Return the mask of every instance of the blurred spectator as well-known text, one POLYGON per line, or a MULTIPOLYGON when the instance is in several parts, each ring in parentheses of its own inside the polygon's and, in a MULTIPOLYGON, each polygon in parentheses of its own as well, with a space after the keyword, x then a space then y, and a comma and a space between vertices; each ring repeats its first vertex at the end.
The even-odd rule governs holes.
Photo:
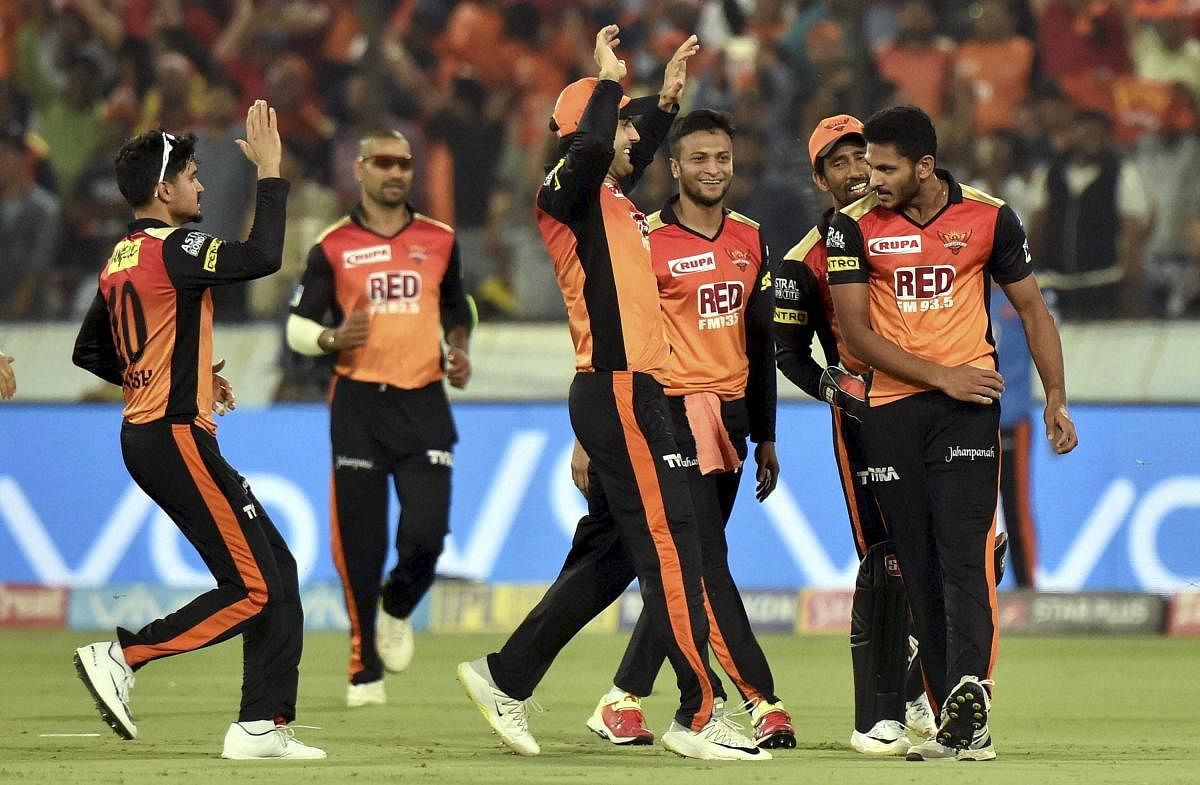
POLYGON ((446 146, 452 160, 452 173, 448 185, 453 197, 453 217, 456 238, 461 254, 464 284, 467 290, 474 293, 483 314, 513 315, 517 309, 512 287, 511 268, 507 260, 487 254, 485 243, 494 179, 502 148, 499 142, 504 138, 504 119, 508 114, 515 95, 509 90, 488 90, 474 78, 460 77, 453 82, 450 100, 429 119, 426 129, 429 135, 446 146))
POLYGON ((1015 20, 1009 9, 1009 0, 984 0, 975 19, 973 37, 962 44, 955 57, 954 74, 963 106, 970 107, 973 130, 982 135, 1015 127, 1017 110, 1026 99, 1033 69, 1035 51, 1032 42, 1016 33, 1015 20))
POLYGON ((57 318, 81 319, 96 292, 96 272, 126 232, 129 219, 129 207, 119 190, 113 174, 114 161, 117 153, 126 140, 134 135, 132 117, 127 124, 113 123, 105 129, 104 138, 79 176, 76 187, 64 196, 63 244, 47 291, 49 313, 57 318))
POLYGON ((1038 200, 1034 193, 1033 170, 1023 139, 1012 131, 999 131, 991 135, 978 139, 975 146, 975 162, 973 180, 986 192, 1002 199, 1014 210, 1023 224, 1028 224, 1038 200))
POLYGON ((1054 293, 1052 304, 1065 319, 1102 319, 1136 315, 1139 306, 1142 268, 1141 254, 1149 208, 1139 175, 1131 163, 1122 160, 1113 144, 1111 119, 1096 111, 1083 111, 1075 120, 1070 146, 1039 173, 1037 184, 1032 190, 1035 216, 1030 234, 1031 245, 1039 264, 1039 284, 1054 293))
POLYGON ((26 144, 24 129, 12 124, 0 129, 0 319, 30 319, 43 317, 43 284, 52 266, 60 238, 60 209, 58 199, 33 181, 30 152, 26 144))
MULTIPOLYGON (((244 137, 245 115, 238 103, 236 83, 221 77, 215 77, 207 84, 200 107, 200 121, 196 129, 196 157, 199 164, 198 174, 205 188, 202 198, 204 231, 215 236, 242 239, 246 235, 256 174, 254 166, 245 158, 235 140, 244 137)), ((213 318, 222 321, 244 321, 248 315, 248 283, 237 283, 212 288, 213 318)), ((168 130, 188 126, 167 126, 168 130)), ((295 189, 299 181, 292 181, 295 189)))
MULTIPOLYGON (((285 140, 279 175, 291 183, 287 204, 286 221, 287 231, 285 235, 282 266, 278 273, 250 282, 250 312, 255 318, 277 320, 286 316, 289 301, 304 272, 308 253, 319 235, 331 226, 344 213, 335 192, 312 177, 303 169, 303 161, 285 140)), ((299 365, 306 364, 297 358, 299 365)))
POLYGON ((1200 41, 1195 36, 1195 29, 1183 0, 1140 0, 1132 4, 1132 16, 1141 23, 1135 24, 1132 33, 1132 55, 1136 73, 1144 79, 1168 83, 1183 83, 1200 101, 1200 41))
POLYGON ((1110 87, 1113 76, 1132 71, 1124 25, 1119 6, 1110 0, 1050 0, 1040 16, 1038 49, 1043 73, 1056 81, 1059 87, 1081 108, 1107 110, 1111 102, 1110 87))
POLYGON ((1197 197, 1197 185, 1200 181, 1200 137, 1193 121, 1190 126, 1178 127, 1167 126, 1157 133, 1145 136, 1138 144, 1131 159, 1138 169, 1144 182, 1153 185, 1148 194, 1153 216, 1152 225, 1145 246, 1144 296, 1149 315, 1177 318, 1183 315, 1200 294, 1200 254, 1191 239, 1192 227, 1200 223, 1200 201, 1197 197))
POLYGON ((33 107, 32 126, 48 144, 58 193, 68 193, 74 188, 76 179, 101 139, 103 124, 101 61, 88 46, 65 53, 62 81, 57 80, 42 58, 56 51, 54 39, 73 40, 79 36, 63 34, 63 29, 74 29, 67 22, 71 14, 59 18, 60 25, 48 26, 37 16, 32 16, 23 23, 17 34, 18 58, 15 74, 16 84, 29 95, 33 107))
POLYGON ((950 86, 951 65, 955 50, 954 42, 936 34, 938 20, 929 4, 920 0, 910 0, 902 5, 898 17, 898 28, 896 41, 882 49, 876 56, 876 64, 880 75, 897 87, 897 102, 917 105, 938 122, 942 119, 950 86))

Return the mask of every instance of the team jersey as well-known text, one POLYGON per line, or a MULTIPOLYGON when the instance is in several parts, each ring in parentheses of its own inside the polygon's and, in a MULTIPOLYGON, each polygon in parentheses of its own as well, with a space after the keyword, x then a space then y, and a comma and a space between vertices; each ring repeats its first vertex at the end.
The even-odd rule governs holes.
POLYGON ((565 301, 578 371, 631 371, 647 373, 665 385, 670 351, 650 257, 649 228, 646 217, 625 195, 651 162, 670 125, 672 114, 655 109, 635 121, 641 139, 630 150, 634 173, 619 184, 606 179, 613 156, 621 87, 616 81, 600 80, 563 157, 549 170, 536 196, 536 219, 565 301))
POLYGON ((823 215, 819 224, 811 229, 800 242, 793 246, 776 266, 773 274, 775 294, 774 324, 777 364, 783 375, 812 397, 820 399, 819 382, 824 368, 812 357, 812 342, 814 336, 819 340, 828 364, 839 364, 861 376, 867 372, 867 366, 851 354, 846 347, 834 310, 828 282, 825 238, 834 209, 830 209, 823 215))
POLYGON ((193 422, 215 435, 216 427, 211 415, 213 403, 211 286, 255 279, 275 272, 281 267, 288 182, 272 178, 259 180, 254 223, 246 242, 226 242, 193 229, 172 227, 157 219, 134 220, 100 272, 98 291, 88 311, 76 341, 73 358, 75 364, 124 389, 124 419, 131 424, 143 424, 166 418, 174 422, 193 422))
POLYGON ((667 396, 681 396, 696 392, 712 392, 727 401, 746 397, 753 441, 773 441, 776 394, 770 319, 773 297, 770 280, 768 254, 757 222, 727 209, 718 233, 710 239, 680 224, 675 211, 678 195, 649 217, 651 257, 671 351, 668 367, 667 396))
POLYGON ((459 326, 470 328, 472 320, 461 278, 461 263, 453 229, 410 209, 411 220, 393 236, 383 236, 367 228, 360 205, 348 216, 324 230, 308 255, 306 270, 293 298, 292 313, 314 321, 323 321, 330 315, 337 324, 349 313, 367 307, 370 312, 370 325, 365 345, 338 353, 334 373, 357 381, 386 384, 401 389, 417 389, 443 379, 442 333, 459 326))
MULTIPOLYGON (((948 204, 925 225, 918 225, 901 212, 884 209, 872 193, 835 214, 826 237, 829 284, 867 283, 869 287, 869 317, 872 330, 914 356, 949 367, 968 365, 995 371, 997 362, 988 309, 991 277, 1003 285, 1015 283, 1033 272, 1023 227, 1014 212, 1002 201, 966 185, 960 186, 946 170, 937 169, 936 176, 948 184, 948 204)), ((875 369, 870 395, 871 405, 884 404, 928 389, 875 369)))

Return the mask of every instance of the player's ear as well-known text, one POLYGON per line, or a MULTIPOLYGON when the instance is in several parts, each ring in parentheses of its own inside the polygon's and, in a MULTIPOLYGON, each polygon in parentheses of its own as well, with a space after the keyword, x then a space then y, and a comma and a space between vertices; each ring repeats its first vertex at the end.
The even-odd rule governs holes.
POLYGON ((917 172, 919 179, 926 179, 933 175, 936 164, 935 158, 931 155, 924 155, 917 163, 917 172))
POLYGON ((823 192, 829 192, 830 189, 824 175, 814 169, 811 175, 814 185, 823 192))
POLYGON ((673 179, 679 180, 681 173, 679 164, 677 160, 673 158, 670 158, 670 168, 673 179))

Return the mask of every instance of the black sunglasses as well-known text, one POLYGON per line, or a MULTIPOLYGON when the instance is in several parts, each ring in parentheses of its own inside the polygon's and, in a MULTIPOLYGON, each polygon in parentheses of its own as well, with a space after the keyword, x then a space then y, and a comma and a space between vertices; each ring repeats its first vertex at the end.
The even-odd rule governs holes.
POLYGON ((368 162, 375 167, 386 172, 394 168, 398 168, 402 171, 411 171, 413 167, 413 160, 411 156, 400 156, 376 154, 378 155, 360 156, 358 160, 364 162, 368 162))

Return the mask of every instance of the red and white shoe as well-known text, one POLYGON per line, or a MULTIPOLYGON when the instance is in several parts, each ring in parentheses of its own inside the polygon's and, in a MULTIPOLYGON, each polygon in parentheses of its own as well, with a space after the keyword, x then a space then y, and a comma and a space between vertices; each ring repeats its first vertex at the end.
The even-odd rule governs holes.
POLYGON ((751 719, 754 730, 754 740, 758 747, 768 749, 791 749, 796 747, 796 738, 790 715, 784 708, 782 701, 772 703, 764 700, 757 703, 751 711, 751 719))
POLYGON ((587 727, 599 736, 617 745, 648 745, 654 742, 655 736, 645 725, 645 718, 641 708, 640 699, 632 694, 627 694, 615 701, 606 702, 608 695, 602 697, 593 714, 587 721, 587 727))

